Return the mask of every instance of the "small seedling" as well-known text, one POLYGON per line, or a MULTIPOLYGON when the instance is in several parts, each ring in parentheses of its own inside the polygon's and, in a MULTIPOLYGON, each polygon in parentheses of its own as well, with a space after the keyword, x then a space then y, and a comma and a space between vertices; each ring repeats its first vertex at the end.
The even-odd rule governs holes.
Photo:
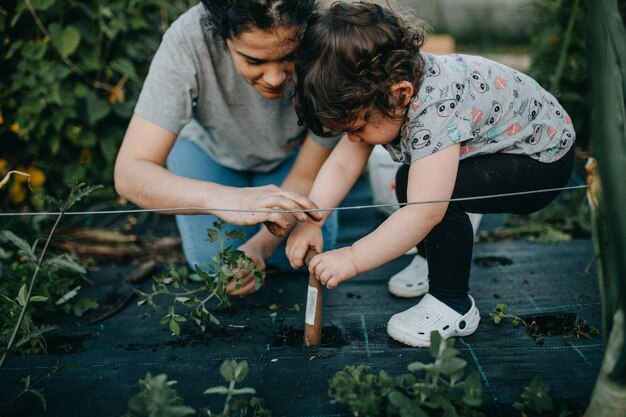
POLYGON ((544 343, 544 336, 562 335, 567 343, 571 343, 572 339, 589 338, 599 333, 598 329, 588 323, 577 315, 574 320, 573 314, 557 314, 553 316, 535 316, 521 317, 507 312, 507 306, 504 304, 498 304, 490 314, 492 321, 497 325, 501 323, 505 319, 511 319, 511 323, 515 327, 523 325, 538 344, 544 343))
POLYGON ((482 385, 479 375, 474 373, 464 379, 464 370, 467 364, 465 360, 458 357, 460 351, 454 348, 454 339, 443 340, 437 331, 431 333, 431 353, 435 362, 426 364, 419 362, 412 363, 407 367, 410 372, 393 377, 381 370, 378 375, 370 374, 368 366, 348 366, 336 374, 330 382, 331 394, 333 401, 347 406, 354 415, 365 416, 408 416, 427 417, 435 412, 450 415, 478 416, 483 415, 478 410, 483 401, 482 385), (423 373, 421 379, 415 374, 423 373))
POLYGON ((182 417, 190 415, 195 415, 196 411, 192 408, 184 405, 184 401, 172 387, 178 381, 168 381, 166 374, 161 374, 153 377, 149 372, 143 380, 139 380, 140 393, 131 398, 128 403, 128 411, 123 417, 150 417, 154 416, 169 417, 182 417))
POLYGON ((553 410, 554 406, 551 398, 549 394, 549 389, 543 382, 542 378, 538 376, 535 376, 529 386, 525 387, 521 395, 523 400, 521 402, 517 401, 512 406, 522 412, 522 415, 526 415, 528 411, 539 413, 544 413, 553 410))
POLYGON ((512 324, 515 328, 524 322, 520 317, 506 312, 507 306, 501 303, 502 304, 497 304, 493 311, 490 314, 492 321, 497 325, 501 323, 504 319, 508 318, 512 320, 512 324))
POLYGON ((241 287, 242 279, 253 273, 256 289, 260 288, 263 283, 263 272, 256 267, 251 259, 246 256, 244 252, 225 245, 228 240, 242 240, 244 236, 243 230, 224 230, 222 221, 218 221, 213 224, 213 228, 208 229, 208 241, 213 242, 220 240, 220 249, 212 258, 212 262, 207 262, 205 268, 196 267, 195 274, 188 274, 186 268, 178 269, 170 268, 154 279, 151 292, 135 291, 141 298, 138 305, 147 304, 156 307, 155 298, 159 296, 165 296, 170 298, 167 314, 159 322, 164 325, 167 323, 173 335, 180 335, 181 331, 180 323, 190 320, 197 324, 204 333, 208 323, 219 325, 220 321, 211 311, 212 303, 217 302, 217 308, 226 308, 230 306, 230 301, 226 289, 228 284, 234 280, 237 288, 241 287), (188 310, 182 313, 177 310, 177 306, 184 306, 188 310))
POLYGON ((183 398, 171 387, 178 382, 167 380, 167 375, 161 374, 153 377, 149 372, 144 379, 139 381, 140 392, 129 400, 129 410, 123 417, 181 417, 195 415, 218 417, 271 417, 271 412, 263 406, 263 400, 254 396, 256 392, 252 387, 236 388, 236 384, 243 382, 248 374, 248 366, 246 360, 238 363, 234 360, 225 360, 220 367, 220 373, 229 386, 217 386, 206 389, 203 394, 214 395, 225 395, 224 410, 219 414, 213 413, 210 408, 204 408, 197 411, 186 405, 183 398))

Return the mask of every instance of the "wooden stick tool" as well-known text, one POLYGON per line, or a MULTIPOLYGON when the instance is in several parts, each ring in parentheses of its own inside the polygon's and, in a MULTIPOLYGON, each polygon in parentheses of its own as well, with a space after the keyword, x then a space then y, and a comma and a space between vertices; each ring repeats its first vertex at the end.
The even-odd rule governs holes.
MULTIPOLYGON (((304 341, 306 346, 319 346, 321 343, 322 317, 323 287, 320 281, 311 273, 309 277, 305 318, 304 341)), ((307 251, 304 264, 308 266, 310 261, 317 253, 316 249, 311 248, 307 251)))

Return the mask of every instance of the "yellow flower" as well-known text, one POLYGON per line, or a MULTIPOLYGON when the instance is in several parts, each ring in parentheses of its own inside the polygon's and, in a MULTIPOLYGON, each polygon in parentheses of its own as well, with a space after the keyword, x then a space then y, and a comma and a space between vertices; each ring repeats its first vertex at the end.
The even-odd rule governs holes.
POLYGON ((0 125, 4 124, 4 119, 2 113, 0 113, 0 125))
POLYGON ((20 127, 18 123, 16 122, 12 124, 9 129, 10 131, 16 134, 19 134, 20 130, 20 127))
POLYGON ((30 176, 30 185, 33 186, 40 186, 44 184, 46 179, 46 177, 44 173, 39 169, 35 167, 31 167, 26 170, 26 172, 31 175, 30 176))
POLYGON ((16 182, 13 182, 9 190, 9 198, 12 203, 17 204, 18 204, 24 201, 26 197, 26 191, 22 185, 16 182))
POLYGON ((8 162, 8 161, 4 159, 0 159, 0 174, 4 174, 7 172, 8 162))

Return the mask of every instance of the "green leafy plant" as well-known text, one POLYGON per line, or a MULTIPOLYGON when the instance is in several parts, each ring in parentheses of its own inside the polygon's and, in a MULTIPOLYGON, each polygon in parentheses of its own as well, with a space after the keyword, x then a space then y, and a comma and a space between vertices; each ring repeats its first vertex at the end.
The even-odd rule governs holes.
POLYGON ((172 387, 178 381, 168 381, 165 374, 154 376, 148 373, 145 378, 139 381, 140 392, 129 400, 128 405, 128 411, 124 417, 181 417, 195 414, 197 412, 192 408, 184 405, 184 401, 172 387))
POLYGON ((0 191, 0 200, 4 205, 41 207, 37 195, 63 195, 67 187, 76 182, 91 181, 106 184, 104 192, 113 197, 112 174, 115 155, 137 100, 142 83, 163 33, 176 17, 196 2, 188 0, 112 0, 104 2, 87 3, 68 0, 6 0, 0 8, 0 149, 0 176, 11 170, 20 170, 31 174, 32 193, 27 193, 25 181, 17 181, 5 190, 0 191))
MULTIPOLYGON (((223 412, 215 417, 245 416, 252 412, 252 416, 265 417, 271 416, 271 412, 264 407, 262 399, 253 396, 256 395, 256 389, 247 387, 241 388, 235 388, 236 384, 241 383, 248 375, 249 369, 246 361, 238 362, 234 360, 225 360, 220 367, 220 373, 229 386, 217 386, 209 388, 203 394, 214 394, 226 396, 223 412), (252 396, 251 398, 246 396, 252 396)), ((209 410, 205 413, 208 415, 215 415, 209 410)))
POLYGON ((189 319, 199 326, 202 331, 206 330, 206 325, 211 323, 219 325, 219 320, 211 311, 212 307, 225 308, 231 306, 227 291, 227 285, 232 281, 236 281, 236 289, 241 287, 243 277, 253 274, 257 290, 263 283, 263 272, 256 267, 243 251, 237 250, 225 243, 232 240, 242 240, 245 233, 241 230, 224 230, 224 223, 217 220, 208 231, 208 241, 213 242, 219 241, 220 249, 203 268, 196 265, 195 274, 188 274, 186 268, 178 269, 170 268, 155 278, 150 292, 135 290, 141 298, 139 305, 146 304, 156 307, 156 298, 160 296, 169 297, 168 313, 159 321, 163 325, 167 324, 174 335, 180 335, 181 331, 180 323, 185 322, 189 319), (180 312, 179 307, 183 307, 184 311, 180 312))
MULTIPOLYGON (((21 263, 28 263, 32 267, 26 270, 30 275, 30 279, 24 276, 25 282, 21 283, 16 296, 4 295, 0 298, 0 312, 4 320, 0 326, 0 340, 5 344, 0 361, 1 368, 10 353, 17 348, 25 348, 28 353, 46 352, 46 346, 43 334, 53 329, 53 326, 36 326, 32 319, 32 313, 29 309, 30 303, 44 303, 49 301, 50 295, 35 295, 39 275, 54 270, 70 270, 83 275, 86 271, 65 255, 61 255, 50 258, 46 257, 49 244, 62 217, 72 206, 100 186, 87 186, 83 183, 73 186, 67 199, 63 202, 55 201, 59 206, 60 212, 50 231, 43 247, 39 255, 36 254, 36 243, 32 246, 9 231, 2 231, 0 235, 5 241, 9 241, 17 248, 21 263)), ((56 302, 57 305, 65 303, 76 295, 78 289, 74 288, 60 297, 56 302)), ((52 284, 46 288, 54 288, 54 284, 52 284)))
POLYGON ((206 389, 204 393, 209 395, 216 394, 225 396, 225 403, 222 413, 218 414, 212 412, 210 408, 205 408, 198 411, 186 405, 183 398, 172 387, 177 381, 168 381, 165 373, 153 377, 149 372, 144 379, 139 381, 140 392, 129 400, 129 410, 123 417, 180 417, 199 414, 208 416, 223 417, 271 417, 271 412, 263 406, 263 399, 253 396, 257 393, 254 388, 245 387, 236 389, 236 384, 243 382, 248 374, 248 366, 246 360, 238 363, 234 360, 225 360, 220 367, 220 373, 229 386, 217 386, 206 389))
MULTIPOLYGON (((531 63, 528 73, 556 97, 571 117, 577 134, 577 145, 586 149, 590 146, 590 121, 588 105, 591 86, 588 55, 586 51, 587 36, 586 31, 587 3, 579 0, 569 1, 535 0, 534 5, 537 18, 533 27, 530 47, 531 63)), ((621 4, 626 4, 625 0, 620 0, 621 4)))
POLYGON ((27 415, 33 415, 34 412, 47 411, 47 400, 42 389, 38 386, 51 377, 72 366, 65 364, 59 364, 54 367, 46 370, 44 375, 38 378, 33 378, 30 374, 21 379, 23 386, 19 392, 13 392, 10 390, 3 390, 0 394, 0 415, 4 417, 17 417, 27 415))
POLYGON ((525 387, 521 395, 522 401, 516 401, 512 406, 525 414, 526 415, 528 411, 538 413, 542 413, 551 411, 554 409, 554 405, 549 393, 549 389, 543 382, 542 378, 538 376, 535 376, 529 386, 525 387))
POLYGON ((464 370, 467 364, 465 360, 458 357, 460 351, 454 348, 455 339, 443 340, 436 330, 431 335, 431 343, 430 352, 435 361, 427 364, 419 362, 411 363, 408 367, 409 373, 393 377, 381 370, 378 375, 370 374, 368 366, 348 366, 334 376, 330 382, 331 394, 333 401, 347 406, 354 415, 365 416, 408 416, 427 417, 437 410, 445 416, 479 416, 483 414, 478 410, 483 401, 482 385, 479 375, 474 373, 464 379, 464 370), (415 373, 420 373, 423 377, 418 377, 415 373))

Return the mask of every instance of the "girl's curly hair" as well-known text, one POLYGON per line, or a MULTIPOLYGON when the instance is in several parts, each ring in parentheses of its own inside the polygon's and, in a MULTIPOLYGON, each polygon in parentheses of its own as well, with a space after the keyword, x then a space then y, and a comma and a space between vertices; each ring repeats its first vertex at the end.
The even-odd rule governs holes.
POLYGON ((208 13, 202 20, 203 28, 217 38, 221 38, 224 42, 228 39, 234 38, 242 33, 256 28, 266 31, 284 27, 294 27, 304 31, 308 19, 316 10, 315 0, 201 0, 208 13))
POLYGON ((296 84, 292 99, 300 124, 304 124, 317 135, 330 137, 348 129, 350 125, 361 116, 397 118, 405 97, 393 97, 390 93, 390 86, 401 81, 410 81, 417 92, 424 76, 424 60, 419 53, 428 27, 420 20, 402 17, 391 10, 369 2, 342 3, 338 2, 325 11, 313 17, 304 33, 299 47, 296 52, 295 75, 296 84))

